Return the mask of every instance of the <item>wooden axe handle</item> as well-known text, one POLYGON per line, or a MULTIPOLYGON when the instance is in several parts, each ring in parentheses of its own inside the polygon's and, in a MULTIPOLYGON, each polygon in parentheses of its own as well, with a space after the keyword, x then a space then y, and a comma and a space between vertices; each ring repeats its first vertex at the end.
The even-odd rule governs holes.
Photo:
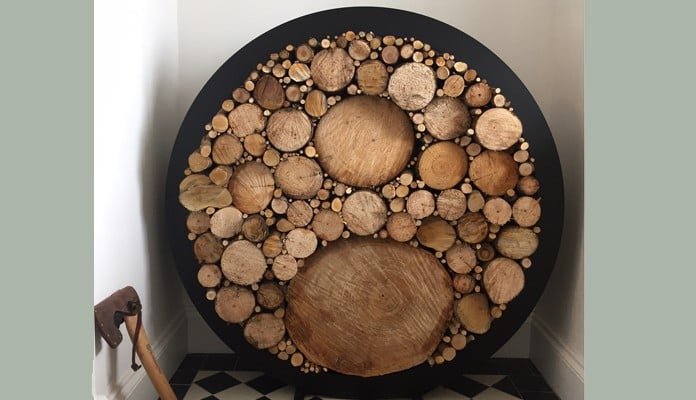
MULTIPOLYGON (((166 377, 160 367, 154 355, 147 336, 144 326, 140 326, 136 349, 139 358, 148 376, 159 395, 162 400, 177 400, 176 396, 173 391, 166 377)), ((124 316, 124 321, 132 343, 136 343, 135 338, 135 334, 137 322, 137 316, 124 316)))

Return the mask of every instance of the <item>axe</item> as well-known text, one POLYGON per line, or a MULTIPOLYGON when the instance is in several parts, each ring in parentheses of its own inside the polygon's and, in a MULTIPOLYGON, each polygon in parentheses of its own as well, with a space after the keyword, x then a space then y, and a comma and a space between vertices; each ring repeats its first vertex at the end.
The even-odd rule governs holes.
POLYGON ((111 348, 116 348, 121 342, 123 338, 119 328, 124 321, 133 346, 131 368, 136 372, 141 366, 134 361, 136 352, 149 378, 162 400, 176 400, 176 396, 166 377, 162 371, 154 355, 144 328, 142 326, 142 307, 138 295, 133 287, 127 286, 109 296, 94 307, 96 325, 99 332, 111 348))

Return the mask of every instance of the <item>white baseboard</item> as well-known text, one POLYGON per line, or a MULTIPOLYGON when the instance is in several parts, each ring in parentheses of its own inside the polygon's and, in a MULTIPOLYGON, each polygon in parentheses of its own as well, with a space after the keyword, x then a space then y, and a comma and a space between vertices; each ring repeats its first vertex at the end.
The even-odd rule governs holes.
MULTIPOLYGON (((167 377, 171 377, 182 361, 186 354, 186 342, 187 332, 186 317, 184 312, 180 312, 163 331, 165 334, 157 338, 148 338, 150 339, 153 352, 161 368, 167 377)), ((147 375, 143 367, 136 371, 130 370, 119 379, 117 383, 111 387, 106 397, 110 400, 149 400, 158 398, 158 394, 147 377, 147 375)))
POLYGON ((540 318, 533 316, 532 321, 530 358, 540 371, 547 382, 558 396, 564 400, 584 400, 584 364, 558 337, 540 318))

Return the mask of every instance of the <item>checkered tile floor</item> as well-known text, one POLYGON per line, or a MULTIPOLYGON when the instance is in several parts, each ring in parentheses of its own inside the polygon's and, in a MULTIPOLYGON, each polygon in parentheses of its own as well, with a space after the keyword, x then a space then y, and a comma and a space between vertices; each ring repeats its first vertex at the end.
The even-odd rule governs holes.
MULTIPOLYGON (((191 400, 294 400, 294 388, 260 371, 259 366, 239 358, 233 354, 188 354, 170 381, 178 399, 191 400)), ((549 400, 558 399, 529 359, 490 359, 456 380, 433 390, 422 396, 422 400, 463 400, 467 399, 484 400, 549 400)), ((333 400, 326 397, 308 396, 306 400, 333 400)))

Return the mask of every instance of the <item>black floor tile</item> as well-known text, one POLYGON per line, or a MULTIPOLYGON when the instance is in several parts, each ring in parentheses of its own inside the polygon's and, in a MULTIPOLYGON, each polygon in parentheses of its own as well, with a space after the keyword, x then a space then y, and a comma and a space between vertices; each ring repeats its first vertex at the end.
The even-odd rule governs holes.
POLYGON ((497 370, 497 374, 504 375, 532 375, 532 371, 530 367, 530 363, 528 359, 514 358, 498 358, 489 360, 492 364, 496 366, 497 370))
POLYGON ((521 392, 552 392, 552 390, 544 380, 541 376, 523 375, 514 375, 510 377, 516 388, 521 392))
POLYGON ((522 392, 521 395, 523 400, 560 400, 560 398, 552 392, 522 392))
POLYGON ((200 370, 205 370, 210 371, 217 370, 215 371, 231 370, 235 369, 235 365, 236 365, 239 358, 237 354, 211 354, 203 360, 200 370))
POLYGON ((210 396, 208 396, 200 400, 218 400, 218 398, 212 395, 210 396))
POLYGON ((541 374, 540 372, 531 360, 530 359, 529 364, 531 371, 532 369, 533 375, 540 376, 541 376, 541 374))
POLYGON ((196 380, 196 385, 197 384, 209 392, 214 394, 221 391, 240 384, 240 382, 231 376, 224 372, 220 372, 215 374, 197 381, 196 380))
POLYGON ((177 399, 183 399, 188 390, 190 385, 186 384, 187 385, 176 384, 172 384, 172 388, 175 394, 177 399))
POLYGON ((286 383, 271 376, 267 375, 263 375, 250 381, 245 383, 246 385, 251 387, 264 395, 274 391, 286 385, 286 383))
POLYGON ((506 377, 501 380, 493 385, 492 387, 514 396, 521 397, 520 394, 510 378, 511 377, 506 377))
POLYGON ((462 376, 442 386, 469 397, 473 397, 489 387, 485 385, 475 381, 463 376, 462 376))
POLYGON ((498 370, 499 366, 494 359, 490 359, 484 361, 479 364, 472 364, 465 366, 463 374, 479 374, 494 375, 498 374, 498 370))
POLYGON ((179 368, 170 379, 170 384, 188 384, 192 383, 192 382, 199 370, 197 369, 183 369, 179 368))
POLYGON ((257 371, 265 371, 264 364, 257 358, 246 358, 240 357, 237 361, 235 365, 234 370, 257 371))
POLYGON ((195 354, 188 354, 181 363, 178 368, 180 370, 199 370, 203 364, 206 358, 207 359, 209 355, 207 354, 193 353, 195 354))

